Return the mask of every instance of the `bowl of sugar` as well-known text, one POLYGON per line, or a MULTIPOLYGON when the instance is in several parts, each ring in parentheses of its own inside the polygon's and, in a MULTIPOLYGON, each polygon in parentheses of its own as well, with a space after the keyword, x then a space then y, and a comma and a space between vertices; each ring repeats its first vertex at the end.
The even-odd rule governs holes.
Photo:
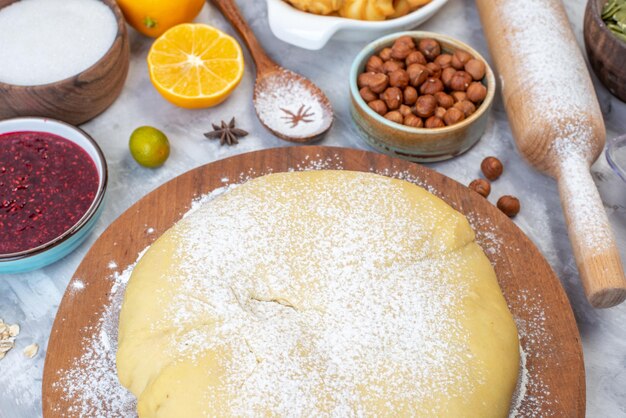
POLYGON ((84 123, 101 113, 111 105, 120 94, 128 72, 130 51, 125 22, 122 13, 114 0, 0 0, 0 107, 0 120, 20 116, 37 116, 58 119, 75 125, 84 123))

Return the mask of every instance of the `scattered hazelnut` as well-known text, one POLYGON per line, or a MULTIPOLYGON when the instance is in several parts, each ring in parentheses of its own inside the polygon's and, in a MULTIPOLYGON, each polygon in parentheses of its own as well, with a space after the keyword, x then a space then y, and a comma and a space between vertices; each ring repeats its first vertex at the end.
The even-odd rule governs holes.
POLYGON ((414 87, 410 86, 406 86, 404 90, 403 95, 405 104, 410 106, 414 104, 415 104, 416 100, 417 100, 418 94, 417 90, 414 87))
POLYGON ((519 213, 520 209, 520 204, 519 199, 513 196, 506 195, 501 197, 497 202, 497 207, 505 214, 510 217, 515 217, 519 213))
POLYGON ((420 87, 420 93, 422 94, 431 95, 444 90, 444 85, 440 79, 432 78, 428 78, 420 87))
POLYGON ((380 95, 380 99, 384 101, 386 105, 388 110, 395 110, 399 108, 402 103, 402 91, 397 87, 389 87, 380 95))
POLYGON ((456 104, 452 107, 462 110, 466 118, 468 117, 475 112, 476 108, 474 104, 468 100, 463 100, 463 101, 455 103, 456 104))
POLYGON ((388 111, 387 107, 384 101, 379 99, 380 100, 375 100, 368 103, 368 106, 374 110, 374 111, 382 116, 384 116, 388 111))
MULTIPOLYGON (((443 119, 445 114, 446 114, 446 109, 442 107, 437 107, 435 111, 434 116, 438 117, 443 119)), ((445 120, 444 121, 445 123, 445 120)))
POLYGON ((365 87, 369 87, 373 93, 380 94, 388 87, 389 79, 387 75, 380 73, 375 73, 369 72, 360 74, 357 81, 359 88, 365 87))
POLYGON ((450 80, 449 85, 450 88, 455 91, 466 91, 469 85, 472 81, 472 77, 464 71, 458 71, 454 74, 453 74, 450 80))
POLYGON ((403 89, 408 86, 409 82, 409 75, 404 69, 399 69, 389 73, 389 84, 393 87, 398 87, 403 89))
POLYGON ((485 98, 487 94, 487 88, 480 82, 475 81, 471 83, 467 89, 466 93, 467 95, 467 99, 474 103, 478 103, 482 102, 485 98))
POLYGON ((466 63, 464 67, 465 71, 471 75, 474 80, 479 81, 483 79, 486 71, 486 67, 485 63, 480 60, 473 58, 466 63))
POLYGON ((390 47, 386 47, 378 54, 380 58, 384 61, 387 61, 391 59, 391 49, 390 47))
POLYGON ((384 117, 389 120, 396 123, 401 124, 402 124, 404 119, 402 115, 401 115, 399 111, 392 111, 385 114, 384 117))
POLYGON ((391 58, 398 60, 405 60, 408 56, 414 49, 415 47, 411 39, 411 44, 404 42, 400 42, 396 41, 393 45, 391 51, 391 58))
POLYGON ((438 65, 443 69, 447 68, 451 66, 452 54, 443 53, 442 54, 436 57, 434 61, 437 65, 438 65))
POLYGON ((445 123, 442 119, 435 116, 431 116, 425 121, 424 126, 427 128, 438 128, 445 127, 445 123))
POLYGON ((413 114, 411 109, 412 108, 404 104, 401 104, 398 110, 402 115, 402 116, 406 118, 406 116, 411 115, 413 114))
POLYGON ((429 62, 426 66, 429 72, 429 77, 434 78, 440 78, 442 71, 441 67, 437 64, 433 62, 429 62))
POLYGON ((441 49, 440 44, 435 40, 430 38, 426 38, 420 40, 418 44, 418 48, 421 53, 429 60, 433 60, 441 54, 441 49))
POLYGON ((425 118, 429 117, 433 115, 437 107, 437 102, 434 96, 426 94, 428 95, 418 96, 415 106, 415 114, 420 117, 425 118))
POLYGON ((412 37, 408 35, 403 35, 395 40, 394 45, 398 44, 402 44, 407 46, 411 49, 415 49, 417 47, 416 46, 412 37))
POLYGON ((499 178, 503 171, 503 166, 501 162, 495 157, 489 156, 482 161, 481 165, 481 169, 485 177, 490 180, 493 181, 499 178))
POLYGON ((442 91, 443 92, 438 92, 434 94, 435 97, 439 106, 445 108, 443 109, 448 109, 454 105, 454 101, 453 97, 449 95, 442 91))
POLYGON ((457 123, 465 119, 465 117, 464 113, 460 110, 454 107, 452 107, 448 109, 443 117, 445 124, 449 126, 457 123))
POLYGON ((424 124, 422 119, 412 114, 411 114, 404 116, 404 125, 412 127, 419 128, 423 127, 424 124))
POLYGON ((359 92, 361 96, 365 102, 369 102, 378 99, 378 95, 371 91, 372 90, 368 87, 364 87, 359 90, 359 92))
POLYGON ((453 67, 447 67, 442 70, 441 79, 445 86, 449 88, 450 86, 450 82, 456 71, 453 67))
POLYGON ((383 72, 387 74, 400 69, 403 69, 404 64, 399 61, 397 61, 392 59, 385 62, 384 61, 383 68, 383 72))
POLYGON ((455 103, 465 101, 463 100, 467 100, 467 97, 465 92, 458 91, 454 91, 450 94, 453 98, 455 102, 455 103))
POLYGON ((473 57, 468 52, 461 50, 456 50, 453 55, 451 61, 451 66, 458 70, 462 70, 467 62, 471 60, 473 57))
POLYGON ((428 77, 428 70, 425 65, 419 64, 411 64, 407 69, 407 74, 408 72, 410 84, 414 87, 418 87, 425 82, 428 77))
POLYGON ((418 51, 412 51, 407 57, 405 61, 407 67, 415 63, 425 65, 427 64, 427 60, 426 59, 422 53, 418 51))
POLYGON ((383 66, 384 62, 383 61, 379 56, 375 55, 372 55, 368 60, 366 64, 365 71, 368 72, 372 72, 377 73, 384 72, 383 70, 383 66))
POLYGON ((469 188, 479 194, 486 198, 487 197, 488 197, 491 191, 491 187, 490 182, 484 179, 475 179, 477 180, 473 180, 469 185, 469 188))

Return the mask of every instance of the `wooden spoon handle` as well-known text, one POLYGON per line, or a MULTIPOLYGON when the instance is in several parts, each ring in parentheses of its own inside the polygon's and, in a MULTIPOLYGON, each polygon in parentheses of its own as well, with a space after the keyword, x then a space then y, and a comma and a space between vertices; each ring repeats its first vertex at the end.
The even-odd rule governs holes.
POLYGON ((581 159, 579 162, 563 164, 558 177, 559 191, 564 211, 571 243, 585 292, 590 303, 597 308, 606 308, 614 306, 626 300, 626 281, 618 249, 612 232, 598 191, 590 173, 588 163, 581 159))
POLYGON ((256 64, 258 74, 264 74, 278 70, 278 65, 270 58, 267 55, 249 26, 241 14, 239 9, 234 0, 210 0, 231 23, 233 27, 237 30, 246 44, 256 64))

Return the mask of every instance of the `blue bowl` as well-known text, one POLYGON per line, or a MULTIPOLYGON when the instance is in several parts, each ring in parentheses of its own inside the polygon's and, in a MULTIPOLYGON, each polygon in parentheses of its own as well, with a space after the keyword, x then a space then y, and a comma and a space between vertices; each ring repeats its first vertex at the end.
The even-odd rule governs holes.
POLYGON ((87 237, 94 227, 102 212, 105 193, 107 185, 107 166, 105 158, 97 143, 86 133, 80 129, 64 122, 45 118, 31 117, 24 117, 0 121, 0 134, 25 131, 50 133, 64 138, 73 142, 81 147, 93 160, 97 169, 99 177, 98 189, 95 198, 86 212, 76 224, 59 236, 44 244, 28 250, 9 254, 0 254, 0 273, 18 273, 30 271, 44 267, 61 259, 76 249, 87 237))

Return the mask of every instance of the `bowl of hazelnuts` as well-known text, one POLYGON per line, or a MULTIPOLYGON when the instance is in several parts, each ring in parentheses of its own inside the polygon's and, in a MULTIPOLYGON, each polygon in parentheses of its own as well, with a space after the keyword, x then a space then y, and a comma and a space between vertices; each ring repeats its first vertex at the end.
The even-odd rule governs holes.
POLYGON ((444 35, 415 31, 393 34, 382 38, 366 46, 355 59, 350 72, 351 113, 356 126, 368 144, 384 153, 418 162, 431 162, 449 159, 466 151, 478 141, 486 129, 488 112, 492 104, 496 88, 493 72, 479 53, 464 43, 444 35))

